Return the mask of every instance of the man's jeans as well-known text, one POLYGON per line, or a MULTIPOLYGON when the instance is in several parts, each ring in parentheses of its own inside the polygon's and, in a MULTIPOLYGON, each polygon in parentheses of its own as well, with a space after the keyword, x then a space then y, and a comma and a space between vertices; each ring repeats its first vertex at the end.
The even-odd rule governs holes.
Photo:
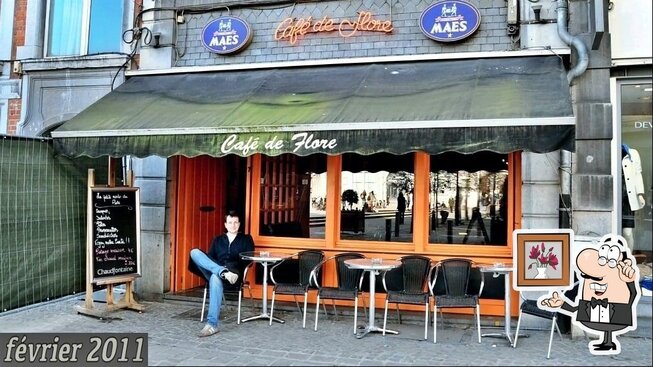
POLYGON ((220 276, 220 274, 228 269, 219 265, 211 259, 202 251, 198 249, 194 249, 189 253, 192 259, 204 275, 206 279, 209 279, 209 301, 207 323, 215 327, 218 326, 220 310, 224 291, 223 280, 220 276))

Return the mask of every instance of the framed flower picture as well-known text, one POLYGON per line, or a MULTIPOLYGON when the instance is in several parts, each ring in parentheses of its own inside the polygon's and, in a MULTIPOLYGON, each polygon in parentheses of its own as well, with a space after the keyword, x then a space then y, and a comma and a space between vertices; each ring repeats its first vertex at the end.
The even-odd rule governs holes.
POLYGON ((538 229, 536 230, 515 230, 513 236, 513 257, 516 273, 513 277, 513 284, 515 289, 549 289, 569 287, 572 283, 571 272, 571 254, 570 248, 573 241, 573 231, 568 229, 556 229, 548 230, 538 229))

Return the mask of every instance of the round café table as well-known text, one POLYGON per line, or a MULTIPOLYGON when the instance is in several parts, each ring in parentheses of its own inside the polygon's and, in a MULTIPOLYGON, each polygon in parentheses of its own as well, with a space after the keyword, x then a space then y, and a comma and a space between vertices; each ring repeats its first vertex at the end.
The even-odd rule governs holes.
MULTIPOLYGON (((262 301, 262 312, 258 315, 253 316, 243 319, 242 322, 246 322, 261 319, 270 320, 271 316, 268 312, 267 307, 267 297, 268 275, 268 266, 284 259, 290 255, 288 255, 281 253, 265 251, 251 251, 249 252, 242 252, 240 255, 242 259, 260 263, 263 267, 263 282, 262 286, 263 290, 262 301)), ((283 324, 285 321, 276 317, 272 317, 272 320, 283 324)))
MULTIPOLYGON (((359 339, 372 332, 384 332, 384 329, 375 325, 375 291, 376 275, 380 274, 378 272, 391 270, 400 266, 402 262, 395 260, 381 260, 381 262, 376 262, 371 258, 364 258, 360 259, 351 259, 344 262, 346 266, 352 269, 360 269, 369 273, 369 318, 368 323, 362 331, 355 336, 359 339)), ((398 334, 398 331, 387 329, 385 329, 385 333, 398 334)))
POLYGON ((511 287, 510 276, 513 271, 513 267, 502 264, 496 264, 492 265, 480 265, 480 271, 487 273, 493 273, 494 278, 500 275, 504 275, 504 331, 500 333, 492 333, 482 334, 482 336, 499 337, 505 337, 512 345, 511 328, 510 306, 511 302, 511 287))

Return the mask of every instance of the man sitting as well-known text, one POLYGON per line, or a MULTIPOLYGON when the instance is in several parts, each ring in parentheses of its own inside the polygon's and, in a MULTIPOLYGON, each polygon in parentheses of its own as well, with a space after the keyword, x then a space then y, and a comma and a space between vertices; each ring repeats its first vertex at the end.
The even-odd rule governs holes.
POLYGON ((230 284, 234 284, 242 277, 241 270, 243 261, 240 256, 240 252, 253 251, 254 243, 251 236, 238 232, 240 224, 238 213, 231 211, 225 216, 225 227, 228 233, 214 237, 208 254, 197 248, 190 251, 190 257, 209 282, 209 301, 207 323, 200 332, 199 337, 205 337, 217 333, 220 311, 224 290, 223 280, 227 280, 230 284))

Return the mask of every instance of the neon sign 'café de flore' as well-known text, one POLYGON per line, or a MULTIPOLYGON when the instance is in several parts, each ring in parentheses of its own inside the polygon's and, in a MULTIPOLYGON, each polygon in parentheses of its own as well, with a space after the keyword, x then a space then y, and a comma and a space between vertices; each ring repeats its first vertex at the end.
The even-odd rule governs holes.
MULTIPOLYGON (((259 23, 246 6, 231 13, 249 21, 255 37, 234 55, 213 54, 201 46, 178 66, 165 69, 128 71, 126 81, 51 133, 58 151, 70 156, 147 158, 163 156, 166 181, 165 243, 143 244, 142 252, 163 251, 162 260, 144 264, 143 279, 164 271, 159 280, 165 293, 178 292, 204 284, 187 271, 188 251, 195 247, 207 249, 213 236, 223 232, 223 215, 231 208, 243 213, 241 229, 253 235, 257 249, 291 253, 304 249, 321 249, 328 255, 350 250, 393 259, 406 254, 424 254, 435 261, 448 257, 466 257, 481 263, 512 262, 512 230, 522 227, 522 207, 533 191, 523 190, 522 163, 525 155, 574 149, 574 120, 566 71, 561 57, 541 52, 477 52, 464 55, 466 45, 484 42, 480 32, 489 25, 479 19, 480 30, 468 39, 444 46, 424 36, 415 25, 393 26, 389 17, 361 14, 367 18, 306 17, 297 15, 300 8, 309 13, 317 5, 310 3, 295 8, 295 18, 303 18, 304 25, 277 16, 272 27, 259 31, 259 23), (389 42, 408 33, 425 44, 425 56, 408 55, 325 59, 312 49, 310 39, 324 39, 331 43, 375 47, 371 37, 389 42), (245 63, 246 56, 264 53, 271 41, 283 46, 279 52, 297 55, 298 62, 245 63), (403 224, 396 223, 397 197, 401 191, 406 198, 407 207, 403 224), (215 65, 199 62, 208 52, 215 65), (344 33, 340 26, 350 21, 344 33)), ((484 315, 503 315, 503 281, 488 278, 481 309, 484 315)), ((196 22, 178 32, 202 29, 206 25, 196 22)), ((506 50, 507 36, 496 49, 506 50)), ((146 65, 148 54, 144 51, 140 62, 146 65)), ((333 1, 319 6, 327 12, 333 1)), ((254 295, 262 295, 258 284, 254 295)), ((333 281, 327 272, 324 282, 333 281)))

